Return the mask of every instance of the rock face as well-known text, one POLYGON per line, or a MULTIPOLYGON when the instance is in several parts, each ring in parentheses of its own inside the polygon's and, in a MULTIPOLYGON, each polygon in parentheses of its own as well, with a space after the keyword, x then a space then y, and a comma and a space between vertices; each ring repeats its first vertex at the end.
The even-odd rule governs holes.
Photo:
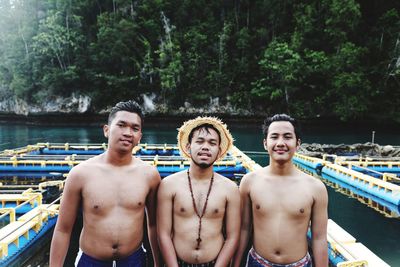
MULTIPOLYGON (((53 96, 55 95, 47 96, 40 104, 33 104, 17 97, 12 93, 0 89, 0 113, 23 115, 42 115, 47 113, 58 114, 71 114, 91 112, 99 114, 106 114, 111 110, 111 106, 104 107, 94 106, 91 97, 74 93, 69 97, 53 96)), ((223 114, 249 116, 254 114, 250 111, 233 106, 227 101, 222 105, 218 97, 214 98, 210 97, 208 104, 198 107, 193 106, 190 102, 186 102, 181 106, 167 105, 160 100, 158 96, 154 94, 149 95, 142 95, 138 96, 139 101, 142 105, 143 111, 147 114, 159 115, 159 114, 175 116, 178 115, 205 114, 223 114)))
POLYGON ((4 99, 0 100, 0 112, 7 113, 11 113, 21 115, 37 114, 50 113, 84 113, 89 111, 92 102, 90 97, 73 93, 70 97, 50 96, 41 103, 33 105, 28 103, 24 100, 14 97, 4 99))
POLYGON ((356 144, 348 145, 342 144, 338 145, 320 144, 315 143, 311 144, 303 143, 299 149, 298 152, 305 155, 322 158, 322 155, 327 154, 334 154, 339 156, 358 157, 384 158, 389 159, 400 159, 400 147, 388 146, 381 146, 377 144, 372 143, 368 143, 362 144, 356 144))

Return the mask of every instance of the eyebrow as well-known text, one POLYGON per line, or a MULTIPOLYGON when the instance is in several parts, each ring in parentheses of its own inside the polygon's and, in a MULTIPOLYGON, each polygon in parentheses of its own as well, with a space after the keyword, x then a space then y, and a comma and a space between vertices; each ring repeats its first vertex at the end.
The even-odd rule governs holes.
MULTIPOLYGON (((196 137, 192 139, 201 140, 202 140, 202 141, 207 139, 203 137, 196 137)), ((212 141, 218 142, 218 139, 216 138, 211 138, 207 140, 212 141)))
MULTIPOLYGON (((286 133, 281 134, 283 135, 294 135, 294 133, 290 132, 286 132, 286 133)), ((280 133, 278 133, 272 132, 274 133, 270 133, 270 135, 280 135, 280 133)))
POLYGON ((124 120, 119 120, 118 119, 117 124, 120 123, 127 125, 132 125, 130 126, 136 127, 136 126, 140 127, 142 126, 138 123, 130 123, 124 120))

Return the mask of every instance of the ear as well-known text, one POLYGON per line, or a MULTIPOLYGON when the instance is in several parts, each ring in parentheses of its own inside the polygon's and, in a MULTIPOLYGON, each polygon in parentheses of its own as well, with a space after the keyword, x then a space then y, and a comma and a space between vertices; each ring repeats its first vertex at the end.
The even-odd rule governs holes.
POLYGON ((106 138, 108 138, 109 132, 109 127, 106 123, 103 127, 103 133, 106 138))
POLYGON ((297 150, 298 150, 301 144, 301 139, 297 139, 296 151, 297 150))
POLYGON ((263 145, 265 150, 267 150, 267 138, 264 138, 263 141, 263 145))
POLYGON ((187 143, 185 147, 186 152, 190 155, 191 154, 190 143, 187 143))
POLYGON ((140 136, 136 145, 135 146, 139 144, 141 141, 142 136, 142 132, 140 132, 140 136))
POLYGON ((219 147, 218 157, 219 159, 222 153, 222 150, 220 146, 219 147))

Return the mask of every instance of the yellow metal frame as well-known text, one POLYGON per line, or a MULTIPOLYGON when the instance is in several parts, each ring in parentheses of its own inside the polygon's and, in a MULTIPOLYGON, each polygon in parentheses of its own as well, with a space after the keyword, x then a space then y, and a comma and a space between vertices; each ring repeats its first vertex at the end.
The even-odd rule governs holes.
POLYGON ((337 267, 367 267, 369 266, 367 261, 363 260, 358 260, 354 261, 349 261, 338 263, 337 267))
POLYGON ((12 222, 6 226, 0 229, 0 260, 9 255, 8 254, 8 248, 10 244, 14 243, 19 248, 19 239, 22 235, 29 240, 29 231, 33 229, 36 233, 41 229, 43 222, 46 222, 49 218, 58 215, 59 205, 46 205, 48 204, 39 206, 22 216, 16 221, 12 222))
POLYGON ((342 174, 349 177, 349 179, 355 180, 369 185, 372 189, 372 187, 376 187, 379 189, 384 189, 386 193, 390 193, 394 195, 400 194, 400 186, 389 183, 365 174, 360 173, 339 165, 328 163, 324 166, 340 174, 342 174))

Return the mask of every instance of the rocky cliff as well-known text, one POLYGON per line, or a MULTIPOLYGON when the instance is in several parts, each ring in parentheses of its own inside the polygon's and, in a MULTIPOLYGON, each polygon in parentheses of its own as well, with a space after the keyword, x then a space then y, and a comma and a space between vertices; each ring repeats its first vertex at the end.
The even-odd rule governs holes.
POLYGON ((45 99, 40 103, 36 104, 31 104, 26 101, 15 96, 3 96, 0 100, 0 113, 7 113, 19 115, 32 115, 50 113, 63 113, 61 114, 70 113, 83 113, 88 112, 91 107, 91 102, 92 102, 90 97, 73 93, 70 97, 50 96, 45 99))

